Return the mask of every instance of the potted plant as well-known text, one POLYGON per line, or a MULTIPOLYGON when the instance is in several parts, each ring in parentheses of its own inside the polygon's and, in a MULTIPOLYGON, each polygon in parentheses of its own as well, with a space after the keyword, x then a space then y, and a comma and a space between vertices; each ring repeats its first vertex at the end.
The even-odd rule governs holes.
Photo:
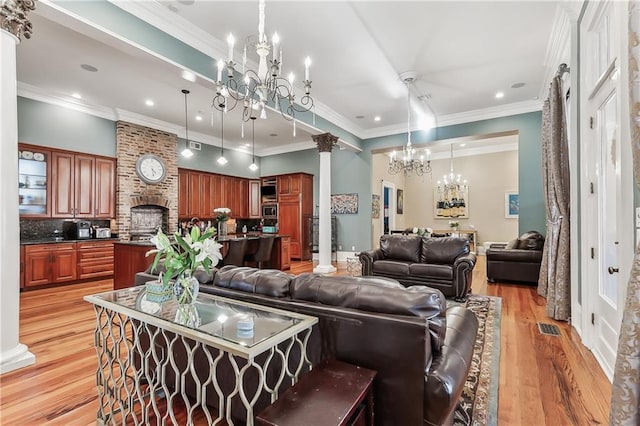
POLYGON ((459 222, 454 220, 450 221, 449 220, 449 225, 453 232, 457 232, 459 226, 459 222))
POLYGON ((155 244, 156 249, 149 251, 147 255, 155 254, 153 269, 162 261, 165 271, 162 275, 162 283, 165 288, 171 286, 171 280, 175 278, 173 288, 179 304, 190 304, 195 301, 199 288, 199 281, 191 274, 201 267, 208 273, 222 259, 221 246, 214 238, 215 230, 211 229, 202 233, 198 227, 192 227, 190 232, 183 237, 178 233, 174 233, 175 243, 171 242, 169 238, 159 228, 156 235, 150 241, 155 244))
POLYGON ((231 211, 229 208, 224 207, 214 208, 213 212, 216 214, 216 218, 218 226, 218 237, 225 237, 227 234, 227 228, 226 223, 229 219, 231 211))

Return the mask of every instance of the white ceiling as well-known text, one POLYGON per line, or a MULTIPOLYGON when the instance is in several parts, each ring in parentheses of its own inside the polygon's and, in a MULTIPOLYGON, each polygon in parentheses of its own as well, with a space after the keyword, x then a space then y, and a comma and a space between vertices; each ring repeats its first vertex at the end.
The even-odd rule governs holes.
MULTIPOLYGON (((446 1, 266 1, 266 34, 278 31, 283 51, 284 73, 294 71, 301 81, 304 56, 312 57, 311 77, 318 114, 363 138, 407 131, 407 90, 398 75, 413 70, 418 78, 412 86, 412 128, 419 128, 422 119, 435 114, 435 122, 442 124, 471 111, 490 110, 536 109, 550 74, 559 64, 549 62, 554 27, 560 8, 560 1, 476 1, 468 2, 446 1), (502 99, 494 98, 497 91, 505 92, 502 99), (526 83, 522 88, 511 88, 516 83, 526 83), (373 119, 377 114, 382 118, 377 123, 373 119)), ((183 80, 180 75, 182 68, 61 13, 58 5, 42 0, 33 15, 33 36, 18 46, 19 94, 36 98, 69 102, 107 117, 141 122, 184 135, 184 99, 180 89, 189 89, 189 131, 191 139, 219 145, 220 113, 214 114, 212 127, 210 108, 213 91, 211 82, 202 78, 193 83, 183 80), (80 68, 81 63, 98 67, 98 72, 90 73, 80 68), (79 101, 69 97, 74 92, 80 92, 84 98, 79 101), (155 107, 146 107, 144 100, 154 99, 155 107), (205 118, 201 122, 194 119, 198 112, 205 118)), ((116 4, 214 57, 226 56, 225 37, 232 31, 236 39, 236 60, 241 57, 243 37, 257 33, 258 1, 232 1, 174 0, 168 1, 121 1, 116 4)), ((256 120, 256 154, 263 155, 311 147, 310 135, 319 131, 297 125, 296 137, 292 136, 292 124, 271 111, 268 120, 256 120)), ((240 120, 231 113, 225 119, 225 147, 238 148, 251 140, 250 123, 245 129, 246 139, 240 140, 240 120)))

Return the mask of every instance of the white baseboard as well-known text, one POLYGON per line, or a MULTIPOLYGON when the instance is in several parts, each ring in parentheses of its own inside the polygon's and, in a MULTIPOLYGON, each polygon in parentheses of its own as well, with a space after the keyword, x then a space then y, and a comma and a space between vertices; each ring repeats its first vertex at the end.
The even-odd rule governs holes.
MULTIPOLYGON (((331 257, 332 261, 336 261, 336 257, 338 262, 347 262, 347 258, 352 257, 356 257, 357 259, 357 252, 347 251, 339 251, 337 252, 332 252, 332 256, 331 257)), ((319 254, 317 253, 313 253, 312 258, 315 262, 319 260, 319 254)))

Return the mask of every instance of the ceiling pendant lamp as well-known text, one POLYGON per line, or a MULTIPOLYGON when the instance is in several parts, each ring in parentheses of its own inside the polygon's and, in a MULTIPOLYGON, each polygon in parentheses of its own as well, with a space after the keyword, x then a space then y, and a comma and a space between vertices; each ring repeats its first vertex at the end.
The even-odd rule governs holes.
POLYGON ((185 105, 185 134, 186 144, 185 148, 181 153, 182 157, 189 158, 193 156, 193 152, 191 151, 190 146, 188 134, 188 119, 187 100, 187 96, 190 92, 189 90, 183 89, 182 90, 183 95, 184 93, 185 105))
POLYGON ((251 117, 252 123, 252 163, 250 164, 249 169, 254 172, 258 170, 258 167, 255 161, 255 121, 256 117, 251 117))
POLYGON ((407 87, 407 142, 402 151, 402 156, 400 159, 394 150, 390 155, 389 162, 388 173, 394 175, 402 171, 406 175, 414 173, 418 176, 431 172, 431 167, 430 150, 425 149, 424 154, 419 156, 419 158, 414 158, 416 151, 411 142, 411 93, 409 85, 415 80, 415 74, 411 72, 401 75, 407 87), (425 156, 426 153, 426 162, 425 156))
POLYGON ((226 158, 224 156, 224 117, 225 111, 221 109, 221 154, 217 161, 219 165, 224 166, 228 162, 226 158))

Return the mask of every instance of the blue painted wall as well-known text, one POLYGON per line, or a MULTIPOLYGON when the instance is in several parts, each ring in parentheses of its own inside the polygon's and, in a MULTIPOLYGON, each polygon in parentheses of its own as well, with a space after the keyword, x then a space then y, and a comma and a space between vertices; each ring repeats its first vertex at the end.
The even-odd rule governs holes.
MULTIPOLYGON (((415 132, 414 140, 424 142, 466 136, 516 130, 519 132, 519 179, 520 209, 519 228, 520 234, 533 228, 545 234, 545 215, 542 188, 541 149, 541 112, 523 114, 443 127, 427 132, 415 132)), ((332 157, 331 194, 357 193, 359 197, 358 215, 337 215, 338 229, 338 243, 345 250, 350 250, 354 245, 357 251, 371 247, 371 150, 403 145, 406 141, 406 133, 363 140, 363 150, 360 154, 345 150, 333 149, 332 157)), ((317 149, 266 157, 262 158, 262 175, 303 171, 314 174, 314 199, 317 204, 319 164, 317 149)))
POLYGON ((116 133, 115 122, 77 111, 20 97, 17 99, 18 115, 18 141, 38 145, 113 157, 116 155, 116 133))

